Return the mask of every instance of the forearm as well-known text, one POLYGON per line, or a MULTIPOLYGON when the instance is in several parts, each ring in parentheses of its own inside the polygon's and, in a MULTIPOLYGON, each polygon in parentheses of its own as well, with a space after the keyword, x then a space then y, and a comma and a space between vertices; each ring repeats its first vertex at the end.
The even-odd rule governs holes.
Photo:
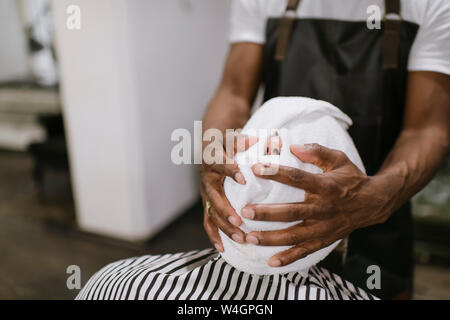
POLYGON ((260 79, 263 49, 261 45, 249 43, 239 43, 231 46, 225 67, 224 74, 220 85, 205 114, 203 121, 203 129, 206 130, 212 128, 217 129, 224 133, 226 129, 235 129, 242 128, 248 120, 250 115, 251 104, 255 97, 260 83, 260 79))
POLYGON ((426 128, 419 130, 404 130, 399 137, 395 145, 383 164, 380 170, 374 177, 375 182, 383 192, 385 203, 380 219, 383 221, 388 218, 393 212, 410 199, 413 195, 419 191, 430 181, 444 161, 448 150, 449 140, 448 130, 441 130, 433 128, 426 128))
POLYGON ((215 96, 212 100, 203 118, 203 131, 212 128, 217 129, 224 133, 226 129, 233 129, 242 128, 248 120, 250 115, 250 106, 247 100, 233 93, 231 89, 227 88, 219 88, 219 89, 215 96))
POLYGON ((449 76, 433 72, 409 72, 407 97, 405 107, 404 127, 394 146, 377 174, 371 177, 369 187, 374 198, 373 207, 363 225, 369 225, 386 221, 392 213, 406 202, 430 181, 441 165, 447 154, 450 140, 450 98, 449 91, 450 87, 449 76))

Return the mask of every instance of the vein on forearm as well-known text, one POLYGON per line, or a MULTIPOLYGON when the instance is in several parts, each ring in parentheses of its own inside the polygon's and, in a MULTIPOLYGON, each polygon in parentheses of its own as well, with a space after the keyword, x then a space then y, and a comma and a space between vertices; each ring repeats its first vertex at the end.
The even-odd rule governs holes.
POLYGON ((391 197, 391 209, 394 210, 398 208, 416 193, 420 190, 430 181, 444 161, 448 150, 449 138, 445 131, 433 128, 424 128, 420 130, 405 130, 401 134, 391 152, 385 161, 377 176, 384 177, 387 184, 389 184, 391 197))

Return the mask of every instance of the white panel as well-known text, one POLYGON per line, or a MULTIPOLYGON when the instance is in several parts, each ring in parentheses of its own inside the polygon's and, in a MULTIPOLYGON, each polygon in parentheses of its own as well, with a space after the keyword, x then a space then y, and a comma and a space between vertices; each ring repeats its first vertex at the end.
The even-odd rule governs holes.
POLYGON ((133 59, 135 74, 141 90, 138 91, 138 100, 141 107, 139 120, 145 139, 144 157, 146 166, 146 189, 156 197, 146 197, 148 207, 153 208, 153 223, 164 224, 167 216, 174 212, 180 212, 198 196, 198 187, 196 181, 196 171, 194 166, 175 166, 170 160, 170 152, 173 145, 170 141, 171 132, 177 128, 188 128, 192 133, 194 120, 201 120, 203 113, 219 82, 228 44, 227 40, 229 7, 229 1, 217 0, 156 0, 130 0, 132 26, 130 34, 133 38, 133 59))
POLYGON ((188 0, 54 0, 54 13, 56 17, 57 43, 61 69, 64 109, 69 145, 78 221, 82 229, 131 240, 143 239, 158 231, 195 200, 198 194, 194 166, 175 166, 169 158, 173 143, 169 140, 173 129, 181 127, 193 129, 193 121, 200 118, 218 82, 227 46, 226 36, 228 25, 229 1, 188 0), (82 16, 81 30, 66 30, 66 7, 71 4, 80 5, 82 16))
POLYGON ((7 81, 14 81, 27 79, 29 75, 28 71, 27 54, 27 46, 24 29, 21 22, 17 0, 0 0, 0 82, 7 81))

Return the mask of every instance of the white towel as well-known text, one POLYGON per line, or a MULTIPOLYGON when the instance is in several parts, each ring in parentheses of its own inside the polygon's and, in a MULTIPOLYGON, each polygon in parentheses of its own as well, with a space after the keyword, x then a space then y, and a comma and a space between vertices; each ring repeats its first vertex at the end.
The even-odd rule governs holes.
MULTIPOLYGON (((268 101, 252 116, 243 129, 242 134, 257 135, 260 141, 244 152, 238 153, 235 158, 246 180, 246 185, 241 185, 227 177, 224 182, 225 194, 233 207, 240 216, 242 208, 250 204, 303 202, 305 197, 303 190, 276 182, 255 177, 250 167, 256 163, 278 163, 282 165, 294 167, 313 173, 322 173, 321 169, 311 164, 303 163, 290 152, 289 148, 290 144, 300 144, 317 143, 326 147, 343 151, 354 164, 365 173, 363 164, 351 138, 347 132, 348 127, 352 124, 351 119, 336 107, 327 102, 301 97, 279 97, 268 101), (265 148, 268 136, 267 130, 276 129, 280 136, 282 145, 279 156, 273 155, 265 155, 265 148)), ((309 268, 323 259, 338 245, 339 241, 289 265, 276 268, 268 266, 268 261, 271 256, 290 247, 257 246, 249 243, 240 244, 233 241, 220 231, 221 237, 225 250, 222 256, 226 261, 237 269, 248 273, 261 275, 285 273, 296 271, 306 275, 309 268)), ((301 222, 276 222, 254 221, 242 218, 243 222, 241 229, 246 233, 253 231, 284 229, 301 222)))

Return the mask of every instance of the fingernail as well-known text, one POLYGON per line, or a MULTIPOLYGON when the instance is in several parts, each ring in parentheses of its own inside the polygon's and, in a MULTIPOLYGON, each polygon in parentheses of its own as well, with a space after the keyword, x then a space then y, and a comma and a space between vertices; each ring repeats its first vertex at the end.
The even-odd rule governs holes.
POLYGON ((301 152, 306 151, 306 150, 303 145, 291 145, 290 148, 292 152, 293 150, 299 152, 301 152))
POLYGON ((316 144, 312 143, 307 144, 299 145, 300 149, 304 151, 309 151, 313 149, 316 144))
POLYGON ((238 172, 239 173, 236 173, 234 177, 236 181, 240 184, 245 185, 246 183, 245 179, 242 173, 238 172))
POLYGON ((229 222, 234 225, 239 227, 241 223, 239 219, 240 218, 238 218, 234 216, 230 216, 228 219, 229 222))
POLYGON ((235 242, 242 243, 243 243, 243 238, 238 234, 232 234, 232 238, 235 242))
POLYGON ((272 267, 277 267, 281 266, 281 261, 278 259, 270 259, 269 261, 269 265, 272 267))
POLYGON ((215 243, 214 246, 215 247, 217 251, 222 252, 224 251, 222 246, 218 243, 215 243))
POLYGON ((250 219, 254 219, 255 213, 253 209, 247 208, 243 208, 245 209, 242 209, 241 213, 244 218, 250 219))
POLYGON ((260 244, 259 243, 258 237, 257 239, 255 236, 250 236, 252 235, 246 237, 246 241, 252 244, 256 245, 260 244))
POLYGON ((253 169, 252 167, 254 173, 258 175, 264 175, 264 171, 265 169, 263 165, 261 164, 257 164, 253 166, 253 169))

